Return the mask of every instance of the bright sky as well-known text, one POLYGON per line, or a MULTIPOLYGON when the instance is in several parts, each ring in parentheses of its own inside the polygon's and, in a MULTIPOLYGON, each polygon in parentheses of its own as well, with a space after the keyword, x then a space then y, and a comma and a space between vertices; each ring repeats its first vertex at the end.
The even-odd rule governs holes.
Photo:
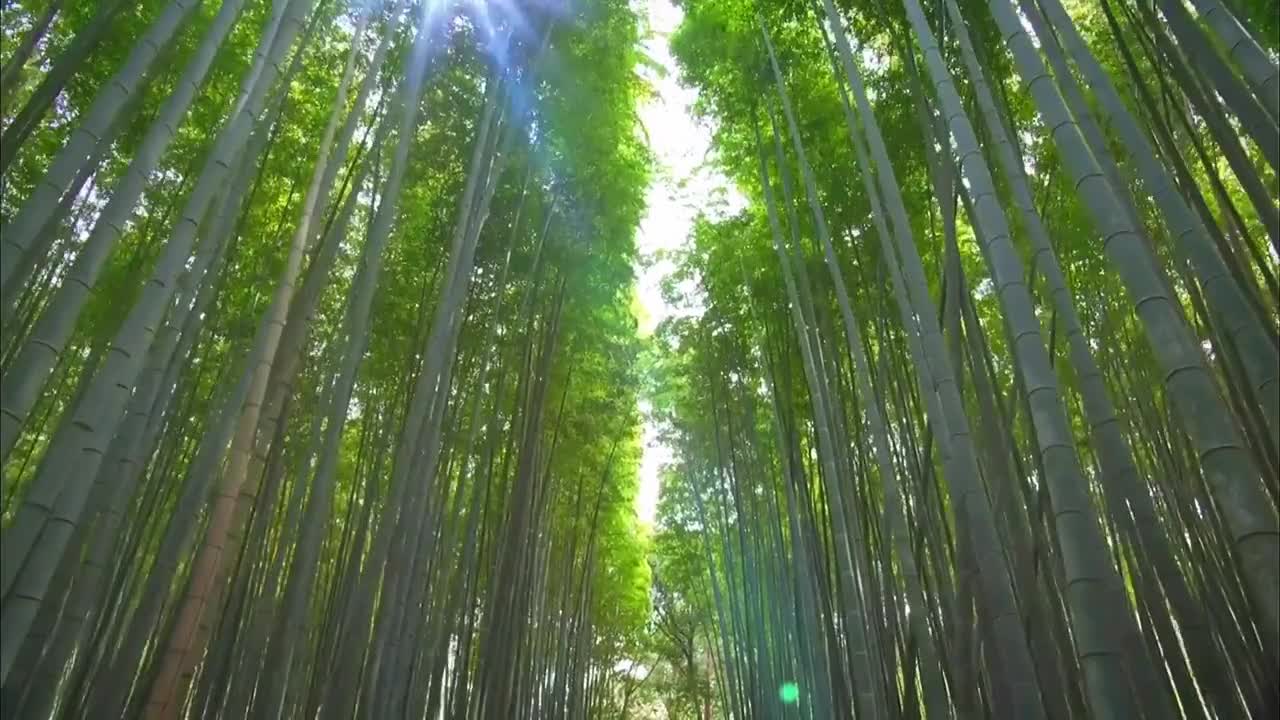
MULTIPOLYGON (((643 43, 644 50, 654 62, 667 70, 664 75, 643 67, 640 72, 653 86, 657 94, 642 106, 639 112, 659 167, 647 192, 648 208, 637 235, 641 259, 637 269, 639 301, 643 309, 640 331, 646 335, 673 311, 661 297, 661 282, 675 267, 662 254, 684 246, 699 210, 714 215, 739 208, 744 204, 740 195, 710 162, 711 128, 693 117, 692 108, 697 92, 681 84, 676 64, 669 49, 669 38, 681 21, 683 13, 668 0, 636 0, 643 3, 651 35, 643 43)), ((645 417, 639 491, 635 505, 641 522, 652 527, 660 488, 659 469, 673 457, 670 448, 659 442, 655 424, 648 418, 650 404, 642 399, 640 406, 645 417)))

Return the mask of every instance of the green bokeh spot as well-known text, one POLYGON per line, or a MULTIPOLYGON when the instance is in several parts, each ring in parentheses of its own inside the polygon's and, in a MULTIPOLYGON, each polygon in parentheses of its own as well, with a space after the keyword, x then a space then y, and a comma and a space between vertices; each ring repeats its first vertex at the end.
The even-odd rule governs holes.
POLYGON ((779 690, 779 697, 784 704, 794 704, 798 701, 799 695, 799 689, 796 683, 790 682, 782 684, 779 690))

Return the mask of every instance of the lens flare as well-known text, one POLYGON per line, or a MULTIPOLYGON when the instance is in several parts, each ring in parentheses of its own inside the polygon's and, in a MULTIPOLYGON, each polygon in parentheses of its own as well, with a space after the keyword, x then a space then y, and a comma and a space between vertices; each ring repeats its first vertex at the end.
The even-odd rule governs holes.
POLYGON ((785 704, 794 704, 798 702, 800 692, 797 684, 793 682, 787 682, 782 684, 779 690, 779 698, 785 704))

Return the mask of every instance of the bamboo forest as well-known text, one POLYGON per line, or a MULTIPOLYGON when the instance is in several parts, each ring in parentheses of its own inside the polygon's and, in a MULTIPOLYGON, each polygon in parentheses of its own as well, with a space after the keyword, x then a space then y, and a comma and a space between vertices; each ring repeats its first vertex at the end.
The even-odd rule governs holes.
POLYGON ((1280 6, 1258 0, 0 0, 0 715, 6 720, 974 720, 1223 720, 1280 718, 1280 6))

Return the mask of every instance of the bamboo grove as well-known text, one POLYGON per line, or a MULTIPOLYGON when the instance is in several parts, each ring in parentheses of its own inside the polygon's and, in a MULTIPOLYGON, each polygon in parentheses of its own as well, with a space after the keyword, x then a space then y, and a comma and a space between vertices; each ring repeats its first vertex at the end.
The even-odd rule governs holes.
POLYGON ((646 621, 648 576, 633 513, 639 429, 633 361, 639 350, 630 303, 634 237, 651 163, 635 123, 637 15, 623 3, 507 5, 392 0, 350 4, 330 0, 55 2, 5 6, 3 256, 3 626, 0 662, 5 718, 596 717, 618 712, 632 677, 615 669, 646 621))
POLYGON ((742 211, 708 211, 695 222, 663 291, 673 312, 646 338, 635 321, 636 238, 661 134, 641 126, 646 4, 616 0, 144 0, 5 0, 0 21, 0 462, 0 698, 5 718, 1148 718, 1262 718, 1280 712, 1280 184, 1280 19, 1259 0, 685 0, 671 48, 713 131, 713 162, 747 199, 742 211), (641 527, 635 511, 645 421, 670 449, 655 528, 641 527))
POLYGON ((672 49, 715 130, 716 158, 747 200, 745 209, 703 215, 666 291, 678 311, 657 332, 654 406, 675 459, 666 475, 655 545, 654 622, 664 657, 688 679, 669 700, 669 717, 921 718, 1259 718, 1276 716, 1280 594, 1277 314, 1280 81, 1275 6, 1215 0, 884 0, 880 2, 689 0, 672 49))

